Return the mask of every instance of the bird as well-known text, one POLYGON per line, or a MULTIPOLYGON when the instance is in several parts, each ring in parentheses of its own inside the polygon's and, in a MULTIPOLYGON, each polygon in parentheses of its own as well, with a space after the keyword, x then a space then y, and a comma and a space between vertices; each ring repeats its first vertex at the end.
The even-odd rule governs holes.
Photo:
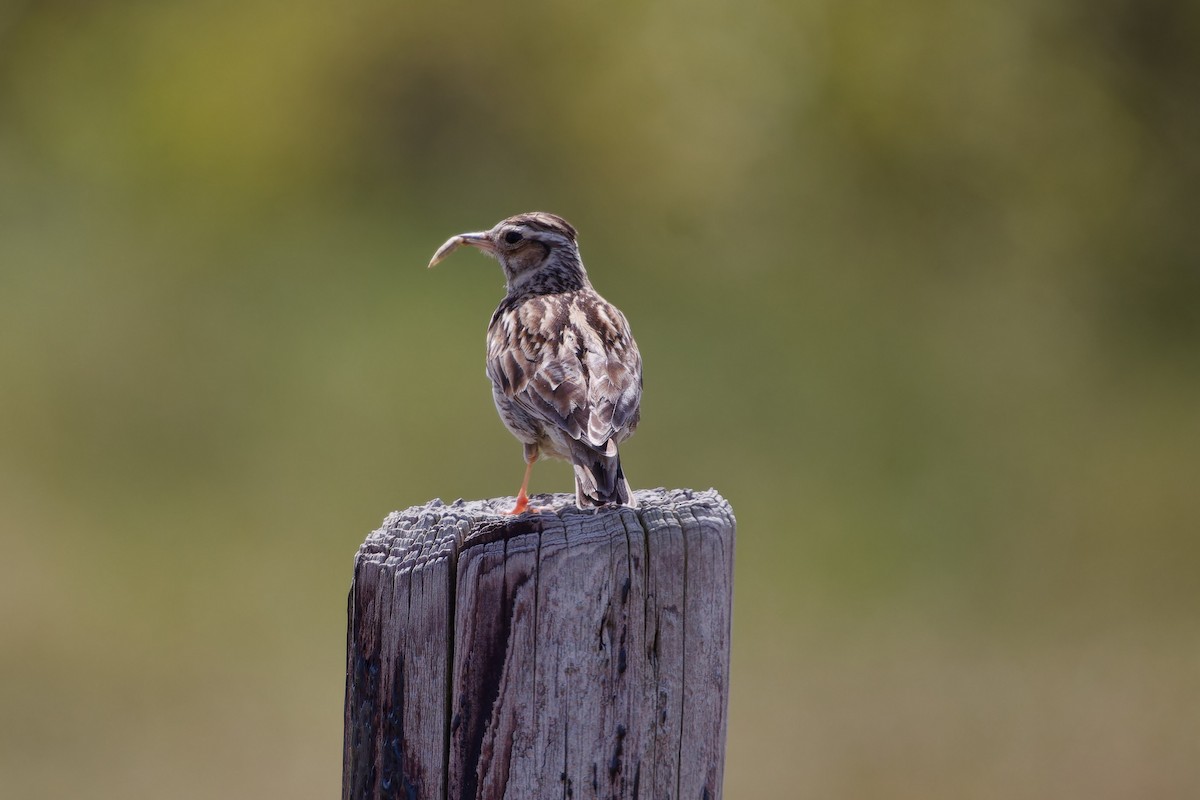
POLYGON ((636 504, 620 460, 619 446, 633 434, 639 422, 642 387, 642 359, 625 315, 594 290, 579 253, 576 228, 562 217, 546 212, 529 212, 505 218, 488 230, 454 235, 436 251, 428 266, 432 268, 462 246, 471 246, 498 260, 506 277, 506 293, 493 314, 487 329, 486 372, 500 419, 522 446, 526 469, 511 515, 539 511, 529 507, 528 487, 533 465, 542 455, 571 462, 574 472, 576 505, 583 509, 636 504))

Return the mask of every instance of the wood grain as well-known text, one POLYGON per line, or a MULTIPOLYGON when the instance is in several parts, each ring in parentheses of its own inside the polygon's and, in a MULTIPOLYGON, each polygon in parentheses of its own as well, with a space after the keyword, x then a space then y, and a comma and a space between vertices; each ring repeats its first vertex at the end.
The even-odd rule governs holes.
POLYGON ((659 490, 637 492, 638 508, 580 512, 569 495, 542 495, 533 500, 545 513, 512 518, 499 514, 512 500, 437 502, 391 514, 359 549, 349 601, 343 798, 470 798, 720 798, 725 747, 735 522, 730 507, 715 491, 659 490))

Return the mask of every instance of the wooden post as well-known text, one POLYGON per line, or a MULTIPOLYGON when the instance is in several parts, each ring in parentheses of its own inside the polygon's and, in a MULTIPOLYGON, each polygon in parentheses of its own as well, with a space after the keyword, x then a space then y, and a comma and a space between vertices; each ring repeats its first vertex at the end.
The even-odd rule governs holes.
POLYGON ((639 508, 579 512, 570 495, 543 495, 533 499, 546 513, 508 518, 497 513, 513 501, 433 502, 390 515, 359 549, 350 593, 343 785, 343 799, 488 800, 540 798, 721 798, 725 746, 735 521, 730 506, 715 491, 638 491, 639 508))

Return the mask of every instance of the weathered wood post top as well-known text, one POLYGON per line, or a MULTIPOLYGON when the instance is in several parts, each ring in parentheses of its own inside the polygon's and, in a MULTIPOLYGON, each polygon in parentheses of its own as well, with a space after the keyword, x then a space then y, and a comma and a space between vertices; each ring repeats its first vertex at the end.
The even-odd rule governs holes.
POLYGON ((729 504, 714 491, 658 490, 636 492, 638 507, 579 511, 571 495, 539 495, 531 501, 542 513, 504 517, 512 498, 445 504, 439 500, 391 514, 358 550, 349 600, 343 798, 492 800, 530 798, 720 798, 726 732, 735 521, 729 504))

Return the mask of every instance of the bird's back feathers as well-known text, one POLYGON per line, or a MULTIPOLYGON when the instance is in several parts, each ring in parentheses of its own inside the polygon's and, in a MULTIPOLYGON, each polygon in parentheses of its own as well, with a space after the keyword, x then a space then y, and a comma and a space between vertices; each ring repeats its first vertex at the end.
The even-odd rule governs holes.
POLYGON ((595 504, 629 502, 629 491, 617 455, 617 445, 633 433, 638 421, 642 380, 641 358, 623 315, 587 285, 576 291, 504 299, 489 325, 487 373, 493 384, 498 411, 512 433, 527 444, 536 442, 550 455, 569 460, 576 466, 577 494, 595 504))

